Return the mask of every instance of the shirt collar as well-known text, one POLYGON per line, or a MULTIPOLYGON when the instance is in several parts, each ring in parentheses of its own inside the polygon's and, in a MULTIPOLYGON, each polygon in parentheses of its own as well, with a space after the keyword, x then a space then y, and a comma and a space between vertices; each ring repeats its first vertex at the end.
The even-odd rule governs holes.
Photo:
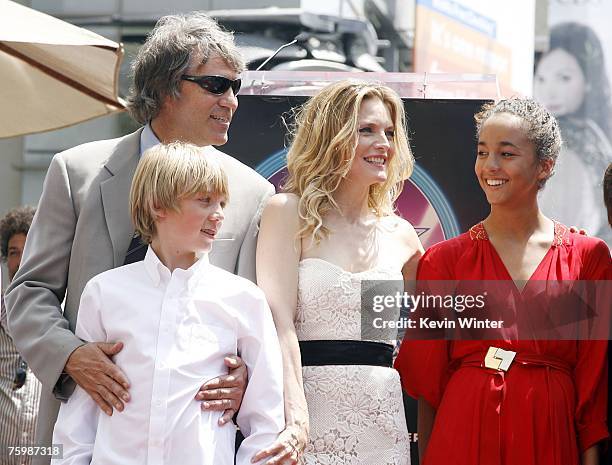
POLYGON ((172 276, 175 276, 179 279, 185 282, 190 290, 195 286, 209 265, 209 259, 208 254, 204 253, 198 256, 198 260, 189 268, 185 270, 178 268, 171 273, 169 269, 160 261, 153 249, 149 245, 143 262, 147 273, 152 281, 155 287, 161 286, 160 284, 169 282, 172 276))
MULTIPOLYGON (((144 127, 141 133, 140 138, 140 156, 147 150, 161 143, 161 142, 155 134, 152 129, 150 123, 147 123, 144 127)), ((202 149, 210 156, 217 156, 216 150, 213 146, 206 146, 202 149)))
POLYGON ((144 127, 141 133, 140 138, 140 156, 147 150, 161 143, 153 131, 149 123, 144 126, 144 127))

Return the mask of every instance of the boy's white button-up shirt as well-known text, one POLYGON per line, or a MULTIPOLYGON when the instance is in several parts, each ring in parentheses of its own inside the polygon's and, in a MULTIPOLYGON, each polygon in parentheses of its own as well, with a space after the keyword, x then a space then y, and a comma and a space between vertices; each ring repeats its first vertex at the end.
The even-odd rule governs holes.
POLYGON ((78 387, 68 401, 61 406, 52 442, 63 444, 64 459, 53 463, 65 465, 234 465, 235 426, 231 423, 221 426, 216 424, 222 412, 203 412, 195 396, 203 382, 228 372, 222 360, 226 355, 239 353, 248 368, 248 384, 237 418, 238 424, 246 437, 236 456, 236 465, 247 465, 256 452, 272 444, 284 426, 282 362, 280 348, 271 314, 262 291, 251 282, 209 264, 205 256, 187 270, 177 269, 170 273, 149 247, 144 261, 107 271, 93 278, 83 290, 75 334, 86 341, 123 342, 124 347, 114 360, 130 381, 130 399, 123 412, 115 411, 111 417, 104 414, 84 390, 78 387))

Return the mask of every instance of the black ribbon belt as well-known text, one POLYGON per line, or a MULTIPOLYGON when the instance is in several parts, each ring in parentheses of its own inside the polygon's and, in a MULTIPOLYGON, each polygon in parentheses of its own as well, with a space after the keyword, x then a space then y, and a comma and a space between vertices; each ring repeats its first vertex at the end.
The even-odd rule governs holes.
POLYGON ((393 345, 369 341, 339 340, 310 340, 308 341, 299 341, 301 356, 302 366, 343 365, 366 365, 388 367, 392 366, 393 345))

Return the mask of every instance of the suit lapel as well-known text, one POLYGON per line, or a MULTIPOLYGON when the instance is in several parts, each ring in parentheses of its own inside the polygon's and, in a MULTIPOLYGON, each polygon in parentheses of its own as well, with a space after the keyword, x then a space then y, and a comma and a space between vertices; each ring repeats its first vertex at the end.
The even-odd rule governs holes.
POLYGON ((100 186, 103 210, 113 250, 113 256, 114 268, 123 265, 125 257, 134 229, 129 212, 129 194, 133 175, 139 160, 140 152, 140 136, 142 129, 123 138, 117 146, 115 151, 111 156, 105 166, 111 177, 101 182, 100 186))

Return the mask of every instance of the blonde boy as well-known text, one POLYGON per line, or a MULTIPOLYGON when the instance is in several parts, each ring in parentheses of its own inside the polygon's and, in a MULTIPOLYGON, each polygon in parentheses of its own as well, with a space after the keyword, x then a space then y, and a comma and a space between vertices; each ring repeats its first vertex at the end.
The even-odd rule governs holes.
POLYGON ((236 465, 247 465, 257 451, 272 444, 284 426, 281 355, 273 321, 263 293, 251 282, 209 264, 207 256, 224 219, 223 210, 228 199, 227 178, 218 163, 200 148, 189 144, 174 143, 169 145, 159 145, 145 152, 136 170, 130 195, 130 209, 135 229, 149 246, 144 261, 107 271, 89 281, 82 295, 75 334, 86 341, 123 341, 124 347, 114 361, 126 373, 130 373, 131 399, 123 411, 109 416, 102 414, 93 399, 79 387, 61 409, 54 431, 53 444, 63 444, 64 459, 53 463, 72 465, 100 464, 109 465, 164 464, 172 465, 234 465, 234 424, 217 425, 221 412, 202 411, 195 396, 202 381, 226 373, 223 356, 239 353, 247 366, 250 379, 236 421, 246 437, 236 455, 236 465))

